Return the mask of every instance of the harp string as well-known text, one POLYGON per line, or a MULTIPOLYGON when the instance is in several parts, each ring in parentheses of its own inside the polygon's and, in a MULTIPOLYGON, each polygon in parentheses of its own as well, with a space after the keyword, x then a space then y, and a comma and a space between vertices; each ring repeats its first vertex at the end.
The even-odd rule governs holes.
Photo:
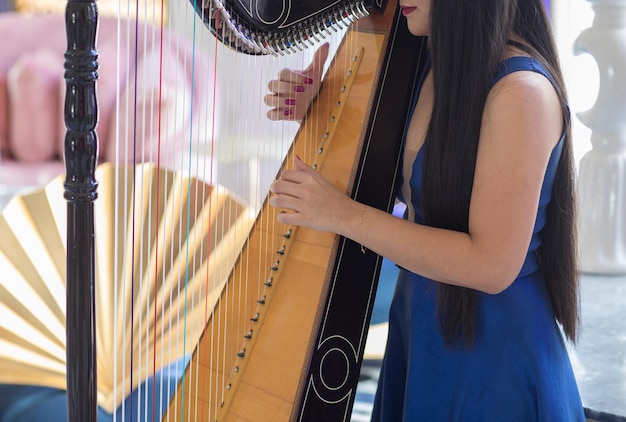
MULTIPOLYGON (((211 280, 215 280, 215 276, 211 277, 210 269, 207 267, 204 274, 205 293, 204 291, 205 298, 204 317, 201 321, 207 321, 209 313, 209 291, 211 291, 211 280)), ((213 57, 214 57, 213 77, 212 86, 212 95, 210 89, 207 93, 207 100, 212 101, 212 110, 215 110, 217 98, 216 96, 217 82, 217 49, 215 48, 213 57)), ((210 149, 209 156, 213 157, 215 152, 214 148, 215 144, 215 124, 216 122, 215 113, 205 116, 205 121, 207 121, 208 127, 204 129, 210 131, 210 149)), ((208 178, 209 182, 209 186, 213 186, 214 182, 213 173, 213 160, 210 160, 210 166, 208 178)), ((214 228, 210 225, 208 228, 208 235, 211 236, 214 228)), ((196 24, 194 19, 194 32, 193 39, 196 40, 196 24)), ((210 255, 210 251, 208 248, 205 253, 208 261, 210 255)), ((202 382, 199 389, 204 390, 205 386, 204 382, 202 382)), ((197 158, 199 168, 200 162, 200 157, 197 158)), ((206 178, 206 170, 203 170, 204 176, 206 178)), ((217 287, 213 284, 213 290, 217 287)), ((198 332, 201 328, 197 327, 198 332)), ((196 323, 200 324, 200 320, 196 323)), ((192 92, 196 91, 192 89, 192 92)))
MULTIPOLYGON (((208 308, 210 283, 211 277, 209 271, 211 270, 207 267, 204 276, 205 294, 205 303, 204 316, 203 320, 206 320, 208 308)), ((215 142, 213 129, 215 121, 214 112, 212 116, 207 116, 206 121, 210 122, 207 129, 211 131, 210 142, 210 151, 208 155, 210 157, 214 157, 214 148, 215 142)), ((208 178, 210 186, 213 186, 214 182, 213 175, 213 160, 209 158, 209 174, 208 178)), ((210 90, 201 94, 206 94, 207 101, 212 100, 213 104, 213 110, 215 110, 215 95, 210 95, 210 90)), ((194 53, 197 39, 196 30, 196 24, 194 19, 193 29, 194 53)), ((214 67, 213 88, 213 94, 215 92, 217 73, 216 69, 214 67)), ((214 228, 211 224, 207 229, 208 233, 207 236, 212 237, 214 228)), ((200 173, 200 156, 196 160, 196 172, 200 173)), ((182 381, 183 387, 183 392, 187 385, 184 375, 182 381)), ((211 251, 208 248, 205 253, 208 260, 211 251)), ((204 166, 203 175, 206 181, 206 166, 204 166)), ((196 306, 195 296, 192 299, 192 306, 196 306)), ((187 291, 185 292, 186 302, 187 304, 189 301, 187 291)), ((191 162, 191 148, 189 151, 190 164, 191 162)), ((192 89, 192 95, 196 95, 195 89, 192 89)), ((187 314, 187 309, 184 310, 185 319, 187 314)), ((214 56, 214 63, 217 63, 217 58, 214 56)), ((184 350, 183 354, 186 355, 188 351, 184 350)), ((212 207, 212 202, 207 206, 212 207)), ((187 343, 185 340, 184 347, 186 347, 187 343)), ((187 322, 183 325, 187 328, 187 322)), ((196 331, 200 329, 200 327, 196 327, 196 331)), ((193 71, 194 73, 196 70, 195 65, 193 71)), ((200 324, 199 320, 196 324, 200 324)), ((184 334, 186 337, 186 329, 184 334)))
MULTIPOLYGON (((152 374, 156 374, 157 370, 157 346, 158 326, 154 323, 153 334, 153 343, 154 347, 152 365, 152 374)), ((162 120, 160 112, 158 116, 157 132, 158 136, 157 147, 157 163, 160 164, 161 160, 161 130, 162 120)), ((163 97, 162 92, 163 81, 162 77, 163 67, 163 53, 159 57, 159 82, 158 103, 161 103, 163 97)), ((151 416, 152 421, 155 421, 156 393, 157 385, 153 382, 151 394, 152 403, 151 416)), ((153 321, 157 320, 158 305, 157 288, 154 289, 153 321)), ((161 11, 159 22, 159 27, 164 28, 164 0, 161 3, 161 11)), ((158 251, 160 238, 157 226, 155 222, 154 229, 156 231, 155 242, 155 247, 158 251)), ((160 31, 159 44, 160 52, 164 49, 163 31, 160 31)), ((154 202, 156 209, 156 215, 160 215, 160 202, 158 197, 154 202)), ((154 273, 157 274, 159 267, 159 258, 157 257, 154 262, 154 273)), ((161 178, 157 176, 157 183, 156 190, 160 193, 161 182, 161 178)), ((162 401, 157 405, 162 406, 162 401)), ((162 389, 162 383, 158 386, 162 389)))
MULTIPOLYGON (((115 315, 114 329, 113 344, 121 335, 122 340, 126 338, 126 326, 122 322, 126 320, 127 312, 126 302, 122 300, 126 295, 126 281, 125 274, 121 272, 125 261, 123 257, 127 256, 125 237, 122 233, 127 233, 128 216, 126 212, 119 212, 120 207, 115 207, 115 227, 123 226, 121 234, 118 230, 114 230, 115 238, 114 246, 123 245, 123 251, 114 254, 114 275, 115 279, 114 286, 116 290, 114 303, 116 307, 121 305, 121 310, 116 310, 115 315)), ((116 131, 115 156, 120 157, 120 147, 128 144, 128 134, 124 134, 125 138, 122 143, 120 127, 121 119, 125 119, 127 127, 129 117, 127 113, 122 116, 121 109, 122 101, 126 102, 126 107, 128 111, 128 97, 122 99, 122 79, 126 84, 128 80, 128 74, 122 67, 122 58, 127 64, 130 47, 130 38, 123 39, 122 34, 122 24, 121 15, 118 13, 118 26, 117 31, 118 47, 117 74, 118 82, 116 86, 117 91, 116 100, 116 131), (122 51, 122 43, 124 43, 124 48, 122 51)), ((127 352, 126 347, 121 347, 121 356, 117 356, 119 349, 114 347, 114 396, 121 394, 125 395, 126 370, 118 371, 118 367, 126 367, 127 352), (121 387, 118 382, 118 377, 123 378, 121 387), (123 389, 120 393, 117 388, 123 389)), ((122 186, 127 186, 128 172, 115 172, 115 198, 122 201, 121 210, 128 210, 128 200, 126 192, 122 190, 122 186)), ((124 400, 120 403, 116 402, 115 406, 121 404, 123 414, 126 404, 124 400)), ((131 20, 127 20, 126 25, 126 32, 128 35, 131 20)), ((130 1, 127 6, 127 12, 130 12, 130 1)))

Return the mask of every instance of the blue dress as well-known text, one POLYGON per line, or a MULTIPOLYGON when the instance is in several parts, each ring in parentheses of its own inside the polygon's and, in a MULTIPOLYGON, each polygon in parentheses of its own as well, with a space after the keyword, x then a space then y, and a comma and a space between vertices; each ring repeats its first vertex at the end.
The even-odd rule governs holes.
MULTIPOLYGON (((389 336, 376 395, 372 421, 398 422, 403 421, 482 421, 530 422, 534 421, 567 422, 585 420, 583 407, 561 332, 556 323, 542 276, 534 252, 541 243, 541 231, 546 221, 546 207, 550 200, 552 187, 563 144, 563 135, 550 157, 542 188, 535 227, 522 270, 510 287, 498 295, 480 294, 476 336, 473 349, 445 348, 435 309, 435 284, 419 275, 400 268, 389 317, 389 336)), ((423 157, 420 150, 416 157, 410 183, 416 223, 423 223, 423 216, 420 212, 422 168, 423 157)), ((514 57, 503 62, 497 80, 509 73, 520 70, 531 70, 549 77, 547 72, 535 59, 514 57)))

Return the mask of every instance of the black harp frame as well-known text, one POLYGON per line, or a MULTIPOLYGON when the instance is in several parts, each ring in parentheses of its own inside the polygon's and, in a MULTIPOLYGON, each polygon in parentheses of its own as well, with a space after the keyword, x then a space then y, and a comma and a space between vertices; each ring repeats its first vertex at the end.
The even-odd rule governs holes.
POLYGON ((96 92, 96 81, 98 77, 98 55, 96 49, 98 21, 98 9, 95 0, 68 0, 65 17, 66 21, 67 47, 65 54, 65 65, 66 95, 64 109, 64 121, 67 129, 64 144, 66 175, 64 186, 64 196, 67 202, 66 310, 67 408, 69 422, 91 422, 97 420, 96 316, 95 301, 95 263, 94 202, 97 197, 97 182, 94 177, 97 163, 98 139, 95 131, 98 119, 98 106, 96 92))

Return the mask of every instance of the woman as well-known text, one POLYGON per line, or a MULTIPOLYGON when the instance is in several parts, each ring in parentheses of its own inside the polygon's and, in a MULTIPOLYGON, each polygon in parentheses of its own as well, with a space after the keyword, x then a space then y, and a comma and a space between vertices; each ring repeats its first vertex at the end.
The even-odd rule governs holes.
MULTIPOLYGON (((404 143, 402 182, 398 197, 408 205, 404 220, 354 201, 299 160, 272 185, 271 205, 288 210, 278 215, 281 222, 341 234, 393 261, 401 268, 390 313, 389 336, 374 408, 373 421, 584 421, 584 412, 559 326, 570 341, 576 341, 578 322, 578 294, 575 229, 574 174, 567 103, 557 55, 541 0, 401 0, 401 8, 411 34, 428 36, 431 65, 422 77, 404 143)), ((287 82, 274 81, 265 102, 273 107, 270 118, 288 118, 300 113, 282 104, 287 82)))

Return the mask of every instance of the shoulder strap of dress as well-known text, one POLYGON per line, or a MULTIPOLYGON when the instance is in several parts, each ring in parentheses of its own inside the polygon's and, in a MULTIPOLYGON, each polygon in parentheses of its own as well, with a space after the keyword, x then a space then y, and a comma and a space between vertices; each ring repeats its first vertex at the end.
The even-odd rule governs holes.
POLYGON ((496 76, 492 82, 492 86, 504 77, 511 73, 518 71, 533 71, 541 74, 550 80, 551 83, 556 87, 555 82, 545 67, 536 59, 532 57, 522 56, 515 56, 504 60, 499 66, 496 76))

